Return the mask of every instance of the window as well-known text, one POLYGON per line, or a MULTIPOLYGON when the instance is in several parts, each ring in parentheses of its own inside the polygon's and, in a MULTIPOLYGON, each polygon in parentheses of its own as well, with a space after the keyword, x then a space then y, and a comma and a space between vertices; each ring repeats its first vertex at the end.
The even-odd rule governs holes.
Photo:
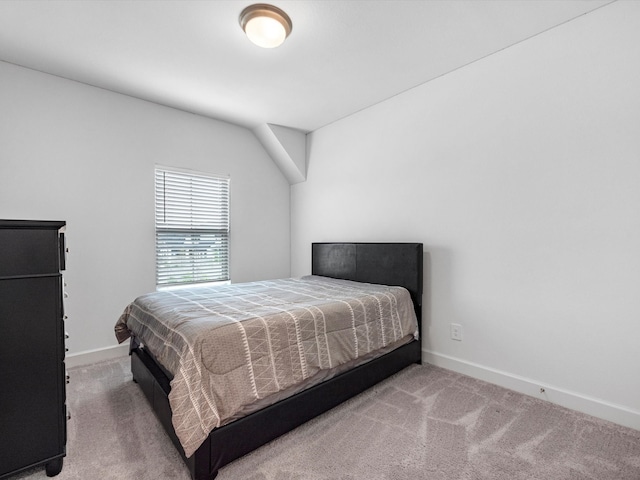
POLYGON ((223 281, 229 280, 229 178, 220 177, 202 173, 179 170, 156 166, 155 175, 156 272, 156 284, 160 287, 164 286, 223 281))

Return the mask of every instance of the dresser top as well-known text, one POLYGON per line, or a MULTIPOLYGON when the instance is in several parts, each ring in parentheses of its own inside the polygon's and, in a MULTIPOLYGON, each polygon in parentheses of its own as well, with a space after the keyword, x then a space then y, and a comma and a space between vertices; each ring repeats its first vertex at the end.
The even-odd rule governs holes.
POLYGON ((0 219, 0 228, 10 228, 15 229, 19 228, 28 229, 53 229, 57 230, 61 228, 67 224, 63 221, 47 221, 25 220, 6 220, 0 219))

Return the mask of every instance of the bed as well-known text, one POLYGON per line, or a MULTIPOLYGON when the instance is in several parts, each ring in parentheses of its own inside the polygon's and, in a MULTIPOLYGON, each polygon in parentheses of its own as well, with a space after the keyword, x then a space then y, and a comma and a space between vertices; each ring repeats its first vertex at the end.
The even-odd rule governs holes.
MULTIPOLYGON (((297 355, 285 356, 287 368, 297 380, 276 372, 267 360, 256 357, 248 367, 230 364, 220 368, 225 372, 209 382, 201 404, 194 398, 203 379, 193 380, 188 372, 200 371, 203 367, 198 363, 194 366, 182 358, 174 365, 167 358, 169 347, 165 337, 159 342, 141 340, 142 335, 132 334, 130 341, 131 367, 134 381, 138 383, 187 466, 194 480, 213 480, 221 467, 334 407, 408 366, 422 361, 419 334, 422 307, 423 245, 419 243, 313 243, 312 248, 312 271, 309 277, 245 284, 251 295, 237 295, 243 299, 268 298, 270 311, 277 308, 279 316, 297 318, 295 334, 307 339, 302 344, 300 358, 312 356, 315 361, 300 366, 288 361, 297 355), (270 288, 283 289, 282 282, 314 298, 326 289, 328 296, 337 296, 351 310, 351 321, 355 323, 357 309, 375 308, 384 317, 381 299, 389 298, 390 304, 401 304, 404 296, 408 297, 417 331, 413 332, 394 314, 375 331, 376 322, 353 328, 353 337, 343 363, 333 360, 336 370, 311 369, 312 363, 332 363, 320 346, 321 341, 343 344, 345 340, 333 336, 331 313, 315 314, 315 306, 306 302, 293 313, 280 313, 281 305, 295 302, 285 295, 274 308, 270 288), (188 398, 194 405, 189 412, 197 410, 198 433, 185 433, 182 428, 193 415, 177 408, 177 398, 188 398), (325 319, 319 335, 306 338, 303 316, 314 309, 314 317, 325 319), (366 307, 361 298, 343 300, 337 288, 346 295, 365 289, 365 296, 374 298, 378 307, 366 307), (249 389, 239 382, 234 373, 247 367, 254 373, 249 389), (231 399, 239 397, 237 409, 219 407, 215 400, 218 396, 231 399), (255 382, 266 376, 259 373, 263 370, 281 386, 280 391, 267 382, 255 382), (242 400, 244 390, 247 396, 254 395, 262 401, 247 406, 242 400), (217 388, 226 383, 237 389, 238 393, 222 390, 218 393, 217 388), (196 443, 185 443, 185 438, 194 435, 196 443), (363 328, 367 330, 366 341, 361 339, 363 328), (301 369, 313 370, 303 375, 301 369), (352 359, 353 350, 359 351, 352 359)), ((234 356, 232 350, 225 351, 223 346, 232 341, 225 338, 207 349, 190 345, 186 348, 195 359, 204 358, 203 351, 226 358, 234 356)), ((240 336, 247 343, 260 328, 242 327, 235 317, 222 330, 234 333, 227 338, 240 336)), ((213 300, 198 291, 197 296, 181 294, 180 301, 210 310, 213 300)), ((215 311, 236 312, 238 307, 231 298, 215 311)), ((131 313, 131 303, 116 326, 117 338, 122 341, 123 318, 131 313)), ((271 318, 259 313, 254 325, 268 324, 271 318)), ((150 328, 156 332, 165 320, 155 311, 148 316, 161 318, 160 323, 150 328)), ((135 309, 136 315, 151 308, 148 303, 135 309)), ((165 311, 176 311, 174 304, 162 306, 165 311)), ((266 307, 259 305, 258 311, 263 312, 266 307)))

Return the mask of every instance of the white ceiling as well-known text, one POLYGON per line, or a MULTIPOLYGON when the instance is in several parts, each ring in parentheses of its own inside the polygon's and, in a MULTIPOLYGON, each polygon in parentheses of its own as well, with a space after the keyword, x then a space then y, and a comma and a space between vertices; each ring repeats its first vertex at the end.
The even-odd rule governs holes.
POLYGON ((165 105, 253 128, 266 122, 309 132, 603 6, 611 0, 301 0, 273 0, 291 16, 294 31, 282 47, 262 50, 248 41, 238 24, 238 15, 252 0, 170 1, 4 0, 0 2, 0 59, 5 61, 165 105))

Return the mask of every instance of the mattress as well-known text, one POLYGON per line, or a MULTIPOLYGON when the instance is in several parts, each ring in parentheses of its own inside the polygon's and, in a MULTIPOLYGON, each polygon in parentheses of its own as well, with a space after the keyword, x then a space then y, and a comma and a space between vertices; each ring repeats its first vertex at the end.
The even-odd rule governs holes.
POLYGON ((316 276, 209 287, 198 287, 156 292, 140 296, 126 308, 116 325, 116 335, 120 343, 133 334, 163 367, 173 375, 169 397, 174 428, 187 456, 191 455, 206 438, 211 430, 225 424, 266 401, 274 401, 301 386, 305 387, 357 363, 380 355, 418 335, 417 321, 409 292, 401 287, 375 285, 316 276))

